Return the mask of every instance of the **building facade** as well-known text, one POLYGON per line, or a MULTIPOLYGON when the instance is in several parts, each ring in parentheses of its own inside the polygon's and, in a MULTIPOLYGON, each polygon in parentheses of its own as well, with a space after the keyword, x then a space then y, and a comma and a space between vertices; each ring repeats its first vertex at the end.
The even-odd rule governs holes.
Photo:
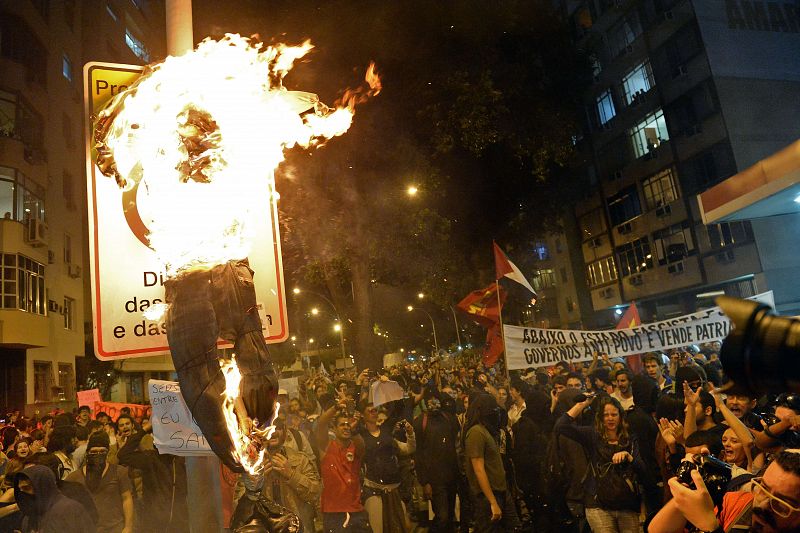
POLYGON ((84 356, 86 336, 91 334, 87 271, 86 204, 84 133, 87 124, 83 109, 82 65, 89 60, 137 64, 149 63, 151 54, 163 54, 163 4, 135 0, 80 2, 73 0, 25 0, 0 3, 0 190, 0 253, 3 257, 0 314, 0 405, 32 413, 49 411, 54 405, 65 407, 74 405, 75 395, 76 358, 84 356))
POLYGON ((559 2, 576 42, 593 60, 593 80, 585 101, 586 118, 583 135, 576 143, 583 156, 589 189, 575 210, 578 240, 595 322, 600 326, 611 311, 635 300, 644 320, 664 319, 713 305, 713 297, 722 294, 744 297, 773 289, 778 311, 797 313, 800 308, 800 288, 790 282, 799 237, 797 217, 703 225, 696 195, 799 138, 797 117, 800 112, 800 61, 794 50, 800 50, 800 5, 796 2, 766 2, 727 0, 586 0, 559 2))

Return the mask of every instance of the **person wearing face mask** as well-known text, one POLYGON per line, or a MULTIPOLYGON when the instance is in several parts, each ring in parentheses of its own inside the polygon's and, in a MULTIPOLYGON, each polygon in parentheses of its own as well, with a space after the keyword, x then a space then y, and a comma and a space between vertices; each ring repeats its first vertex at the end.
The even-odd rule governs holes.
POLYGON ((70 533, 95 533, 95 527, 90 517, 79 503, 63 495, 57 487, 56 478, 51 469, 41 465, 32 465, 17 474, 14 481, 14 494, 16 503, 23 516, 21 527, 22 533, 47 532, 70 533))
POLYGON ((426 411, 414 419, 413 426, 417 445, 415 458, 417 478, 424 491, 425 498, 430 500, 435 517, 430 528, 432 532, 452 532, 454 528, 454 512, 459 470, 456 449, 459 427, 454 415, 442 409, 441 398, 435 394, 428 394, 426 411))
POLYGON ((134 506, 131 483, 128 474, 127 468, 115 464, 111 464, 107 461, 110 444, 108 435, 103 432, 95 432, 88 441, 84 465, 69 475, 65 481, 83 484, 92 496, 99 513, 97 528, 98 533, 132 533, 134 520, 134 506))
POLYGON ((463 445, 467 477, 473 502, 475 533, 513 531, 521 527, 512 496, 508 491, 507 479, 499 444, 501 430, 499 412, 497 403, 492 395, 478 392, 472 397, 467 411, 463 434, 463 445))

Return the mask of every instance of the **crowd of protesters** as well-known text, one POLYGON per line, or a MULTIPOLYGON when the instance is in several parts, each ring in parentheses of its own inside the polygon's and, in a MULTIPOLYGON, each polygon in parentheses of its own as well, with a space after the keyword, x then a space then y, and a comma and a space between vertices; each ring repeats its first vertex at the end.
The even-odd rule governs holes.
MULTIPOLYGON (((788 393, 758 397, 739 388, 718 393, 725 380, 716 343, 663 353, 647 353, 633 361, 596 354, 592 362, 510 372, 459 357, 398 365, 389 368, 307 373, 292 398, 280 390, 281 407, 268 448, 263 495, 298 516, 305 532, 403 533, 420 526, 434 532, 559 532, 800 531, 800 395, 788 393), (388 400, 383 388, 402 392, 388 400)), ((188 531, 186 470, 183 458, 159 453, 154 446, 150 422, 123 414, 115 420, 81 406, 76 412, 30 420, 10 412, 2 429, 0 531, 117 532, 188 531)), ((242 481, 232 477, 233 503, 245 493, 242 481)))

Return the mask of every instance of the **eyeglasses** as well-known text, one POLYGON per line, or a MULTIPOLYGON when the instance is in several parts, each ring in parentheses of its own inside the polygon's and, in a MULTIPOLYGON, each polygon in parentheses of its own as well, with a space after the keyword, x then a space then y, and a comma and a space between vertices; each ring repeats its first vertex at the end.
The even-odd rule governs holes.
POLYGON ((794 512, 800 512, 800 508, 794 506, 782 499, 772 494, 763 483, 763 477, 752 478, 752 484, 759 490, 754 492, 754 497, 760 491, 770 499, 770 507, 775 514, 783 518, 787 518, 794 512))

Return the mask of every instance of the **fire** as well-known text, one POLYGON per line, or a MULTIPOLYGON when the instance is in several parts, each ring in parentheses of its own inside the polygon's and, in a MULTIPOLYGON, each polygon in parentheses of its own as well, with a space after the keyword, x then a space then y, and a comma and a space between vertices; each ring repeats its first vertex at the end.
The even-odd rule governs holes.
POLYGON ((262 470, 266 452, 264 443, 270 439, 275 429, 272 423, 278 415, 280 404, 276 401, 273 415, 265 428, 259 429, 259 420, 253 420, 244 415, 244 408, 241 404, 239 397, 241 374, 236 363, 235 355, 228 361, 220 361, 221 370, 225 378, 226 387, 223 396, 222 408, 229 434, 234 445, 233 455, 249 474, 256 475, 262 470))
POLYGON ((307 41, 298 46, 278 45, 266 47, 237 35, 228 35, 219 41, 205 39, 194 51, 178 57, 170 57, 154 67, 101 112, 95 138, 98 149, 98 165, 105 175, 113 175, 133 199, 126 209, 136 209, 149 232, 147 238, 169 277, 191 269, 204 269, 249 255, 254 221, 268 210, 264 203, 276 200, 273 172, 284 159, 284 150, 293 146, 312 147, 343 133, 351 126, 355 105, 380 92, 380 80, 371 64, 366 75, 368 87, 347 91, 334 109, 324 105, 315 94, 285 90, 283 80, 294 64, 314 47, 307 41))

